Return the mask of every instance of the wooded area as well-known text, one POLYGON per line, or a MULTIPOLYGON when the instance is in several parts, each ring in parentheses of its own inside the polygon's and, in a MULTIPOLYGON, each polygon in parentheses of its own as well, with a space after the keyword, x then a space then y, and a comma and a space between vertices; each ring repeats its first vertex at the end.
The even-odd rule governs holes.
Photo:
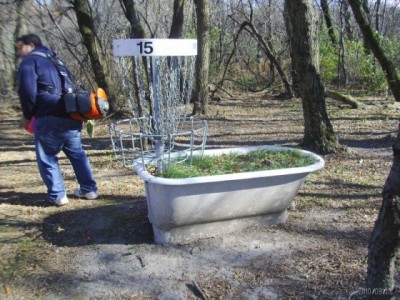
MULTIPOLYGON (((48 46, 62 58, 78 81, 88 88, 105 87, 110 97, 114 117, 128 114, 141 115, 140 103, 137 99, 138 85, 132 82, 133 91, 126 91, 120 62, 112 54, 112 40, 124 38, 196 38, 199 44, 194 84, 193 114, 206 115, 208 102, 215 98, 222 99, 230 97, 235 93, 259 92, 284 98, 301 97, 305 126, 302 146, 318 153, 325 154, 341 151, 337 136, 332 127, 326 108, 325 100, 327 96, 356 109, 363 106, 350 95, 374 95, 400 101, 400 0, 331 0, 288 0, 284 1, 274 0, 255 1, 245 0, 145 1, 123 0, 118 1, 96 0, 1 0, 0 5, 0 96, 6 97, 15 93, 18 63, 15 50, 15 41, 18 36, 30 32, 37 33, 48 46), (137 104, 137 111, 130 112, 126 95, 130 95, 137 104)), ((384 188, 382 209, 371 240, 366 287, 394 289, 393 273, 395 256, 398 246, 400 226, 397 221, 400 216, 399 202, 400 168, 400 134, 394 147, 394 162, 384 188)), ((135 61, 127 71, 135 79, 135 61)))
MULTIPOLYGON (((89 87, 98 85, 106 87, 116 95, 121 92, 121 88, 112 83, 121 82, 115 70, 116 64, 111 51, 113 39, 132 37, 166 38, 171 37, 196 38, 196 1, 140 1, 73 1, 7 0, 0 2, 1 7, 0 58, 1 62, 0 91, 4 95, 13 91, 16 68, 14 42, 16 37, 23 33, 32 31, 40 34, 46 44, 67 62, 76 78, 89 87)), ((283 1, 204 1, 208 6, 210 24, 207 30, 210 38, 209 54, 209 83, 213 83, 222 97, 228 96, 231 91, 261 91, 291 95, 295 87, 290 61, 287 33, 283 16, 283 1)), ((364 1, 366 21, 371 21, 371 27, 386 56, 386 61, 393 64, 383 71, 370 49, 365 47, 361 30, 357 25, 349 4, 359 1, 314 1, 318 20, 317 26, 318 35, 320 75, 325 85, 348 94, 361 92, 386 94, 391 87, 385 79, 388 69, 399 69, 399 1, 364 1)), ((120 104, 116 104, 115 109, 120 109, 120 104)), ((202 8, 202 0, 197 3, 202 8)))

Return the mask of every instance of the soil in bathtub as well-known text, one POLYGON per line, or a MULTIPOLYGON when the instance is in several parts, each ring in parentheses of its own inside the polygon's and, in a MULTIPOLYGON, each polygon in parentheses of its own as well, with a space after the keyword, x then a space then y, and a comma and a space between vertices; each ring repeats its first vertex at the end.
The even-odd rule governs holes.
POLYGON ((305 155, 300 150, 286 150, 282 151, 260 150, 255 150, 246 154, 231 153, 213 156, 194 156, 191 162, 189 158, 182 163, 172 163, 169 169, 165 170, 162 174, 158 174, 157 169, 154 167, 151 173, 157 176, 168 178, 186 178, 202 176, 207 176, 246 172, 250 172, 268 170, 288 168, 301 167, 311 165, 318 161, 313 157, 305 155))

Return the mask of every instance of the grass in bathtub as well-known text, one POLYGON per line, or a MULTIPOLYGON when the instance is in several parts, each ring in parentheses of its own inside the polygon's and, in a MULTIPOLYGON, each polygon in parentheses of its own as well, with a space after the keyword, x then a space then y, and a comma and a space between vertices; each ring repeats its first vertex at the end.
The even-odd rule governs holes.
POLYGON ((152 174, 166 178, 185 178, 229 174, 234 173, 249 172, 307 166, 313 164, 317 161, 314 157, 306 156, 299 150, 276 151, 266 150, 256 150, 245 154, 232 153, 213 156, 194 156, 191 163, 189 159, 181 163, 172 163, 169 169, 165 170, 162 174, 158 174, 156 168, 153 168, 152 174))

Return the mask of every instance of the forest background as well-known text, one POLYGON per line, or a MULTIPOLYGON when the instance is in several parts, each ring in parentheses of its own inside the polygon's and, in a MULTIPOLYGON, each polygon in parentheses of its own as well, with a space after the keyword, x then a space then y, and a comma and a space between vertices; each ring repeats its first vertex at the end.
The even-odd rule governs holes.
MULTIPOLYGON (((15 38, 27 32, 39 33, 45 44, 55 51, 68 65, 77 80, 88 88, 107 85, 112 92, 115 110, 119 110, 124 104, 122 85, 124 79, 116 58, 112 54, 112 43, 113 39, 128 38, 135 34, 137 38, 167 38, 171 37, 197 38, 195 2, 189 1, 87 1, 2 0, 1 4, 0 51, 0 91, 3 96, 15 91, 18 62, 15 53, 15 38), (80 24, 76 13, 78 9, 82 15, 80 24)), ((291 70, 289 41, 285 27, 283 1, 243 1, 207 1, 209 17, 207 28, 209 36, 209 84, 225 97, 232 90, 287 93, 282 77, 291 79, 291 70)), ((384 73, 371 52, 365 45, 361 32, 354 19, 347 1, 324 1, 314 1, 319 14, 318 30, 320 74, 325 84, 337 90, 346 90, 356 95, 360 93, 378 93, 386 96, 388 89, 384 73)), ((361 1, 373 28, 379 36, 381 44, 389 58, 398 68, 400 51, 399 32, 399 1, 361 1)))

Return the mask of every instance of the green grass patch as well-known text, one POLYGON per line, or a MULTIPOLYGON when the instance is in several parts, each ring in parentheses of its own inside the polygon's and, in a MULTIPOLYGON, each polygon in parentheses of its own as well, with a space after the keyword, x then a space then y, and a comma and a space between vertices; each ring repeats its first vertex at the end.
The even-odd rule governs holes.
POLYGON ((187 178, 203 176, 209 176, 236 173, 260 171, 307 166, 313 164, 318 161, 314 157, 303 155, 301 151, 297 150, 278 151, 264 150, 256 150, 246 154, 240 154, 236 153, 224 154, 216 156, 194 156, 191 163, 189 159, 182 163, 171 164, 169 169, 159 176, 166 178, 187 178))

